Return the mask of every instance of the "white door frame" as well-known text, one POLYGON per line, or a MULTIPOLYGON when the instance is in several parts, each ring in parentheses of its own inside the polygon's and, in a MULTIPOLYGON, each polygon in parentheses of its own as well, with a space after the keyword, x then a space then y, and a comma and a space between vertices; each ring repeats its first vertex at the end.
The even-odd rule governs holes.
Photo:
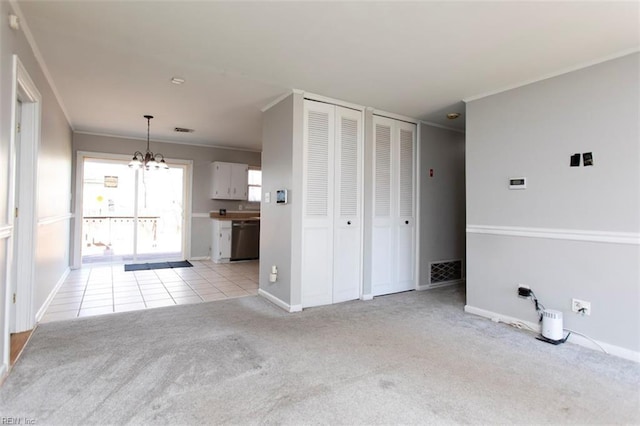
MULTIPOLYGON (((78 151, 76 158, 75 206, 74 239, 73 260, 72 269, 79 269, 82 265, 81 257, 82 231, 83 193, 84 167, 84 158, 131 161, 131 155, 99 152, 82 151, 78 151)), ((185 259, 190 259, 191 237, 191 219, 193 160, 186 160, 165 158, 166 163, 185 166, 185 173, 183 181, 183 188, 185 203, 183 210, 183 228, 182 249, 185 259)))
POLYGON ((31 330, 36 323, 33 301, 35 269, 35 244, 37 237, 37 182, 38 156, 40 143, 41 111, 41 95, 17 55, 13 54, 13 70, 10 145, 9 199, 7 217, 13 232, 7 242, 7 282, 5 298, 5 358, 8 363, 10 333, 31 330), (20 151, 18 157, 16 153, 17 123, 17 100, 21 100, 20 151), (20 193, 20 206, 15 205, 15 194, 20 193), (20 218, 16 223, 15 219, 16 207, 20 218), (14 307, 13 298, 14 292, 17 296, 14 307))

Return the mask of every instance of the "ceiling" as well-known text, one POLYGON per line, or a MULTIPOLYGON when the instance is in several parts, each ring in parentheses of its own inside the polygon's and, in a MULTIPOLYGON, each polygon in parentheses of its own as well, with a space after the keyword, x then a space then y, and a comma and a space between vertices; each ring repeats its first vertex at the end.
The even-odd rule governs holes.
POLYGON ((261 146, 261 109, 280 96, 297 89, 456 128, 464 129, 464 99, 513 86, 640 48, 640 4, 636 2, 293 2, 133 1, 22 1, 17 1, 25 30, 31 34, 74 131, 146 138, 145 113, 156 117, 151 123, 151 139, 259 150, 261 146), (193 128, 196 132, 182 135, 172 131, 174 127, 193 128), (463 113, 457 120, 446 120, 447 111, 463 113), (178 87, 169 81, 174 75, 187 81, 178 87))

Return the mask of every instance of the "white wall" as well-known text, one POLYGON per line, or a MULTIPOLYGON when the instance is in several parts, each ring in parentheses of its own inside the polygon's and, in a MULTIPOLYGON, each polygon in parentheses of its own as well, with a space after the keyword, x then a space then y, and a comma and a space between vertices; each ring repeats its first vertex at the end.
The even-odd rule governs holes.
POLYGON ((640 352, 640 252, 638 242, 640 227, 640 168, 639 95, 640 55, 637 53, 471 102, 467 106, 466 180, 467 194, 467 303, 470 307, 535 322, 536 317, 531 303, 515 296, 518 283, 530 285, 546 308, 564 311, 565 325, 623 351, 640 352), (593 151, 595 167, 569 167, 569 155, 593 151), (584 317, 570 312, 571 297, 592 302, 592 314, 584 317), (508 190, 508 178, 527 176, 527 190, 508 190))
MULTIPOLYGON (((257 152, 158 142, 151 141, 151 147, 153 151, 162 153, 166 158, 188 160, 193 160, 191 244, 191 258, 206 257, 210 255, 212 224, 208 216, 209 212, 224 208, 230 211, 238 210, 240 203, 246 208, 259 209, 259 204, 238 201, 220 200, 214 200, 210 199, 211 187, 211 163, 215 161, 234 162, 257 166, 261 166, 261 154, 257 152)), ((137 150, 143 150, 146 145, 146 141, 107 136, 92 135, 81 133, 74 133, 73 141, 74 163, 77 151, 84 151, 132 155, 137 150)), ((74 191, 81 190, 77 187, 74 191)))
MULTIPOLYGON (((17 54, 41 96, 41 140, 39 150, 37 177, 36 212, 38 224, 34 242, 35 254, 35 277, 33 299, 33 313, 38 312, 55 286, 64 275, 69 265, 68 246, 68 234, 70 215, 71 183, 71 129, 22 31, 10 30, 6 20, 7 16, 14 12, 9 2, 3 1, 0 5, 0 15, 3 19, 0 29, 0 172, 0 228, 9 223, 8 201, 8 185, 10 165, 9 153, 11 124, 11 108, 14 101, 11 93, 14 76, 12 70, 12 55, 17 54)), ((0 317, 0 329, 4 330, 6 323, 5 310, 8 285, 6 272, 4 267, 7 260, 7 245, 12 243, 10 239, 2 238, 0 244, 0 302, 3 313, 0 317)), ((5 357, 8 353, 8 334, 0 342, 0 351, 5 357)), ((28 295, 18 294, 17 297, 25 297, 28 295)))
POLYGON ((421 286, 428 286, 430 282, 430 263, 454 260, 462 260, 464 266, 465 249, 465 133, 436 127, 420 123, 420 192, 419 196, 420 210, 420 277, 419 282, 421 286), (431 168, 434 172, 432 178, 429 172, 431 168))

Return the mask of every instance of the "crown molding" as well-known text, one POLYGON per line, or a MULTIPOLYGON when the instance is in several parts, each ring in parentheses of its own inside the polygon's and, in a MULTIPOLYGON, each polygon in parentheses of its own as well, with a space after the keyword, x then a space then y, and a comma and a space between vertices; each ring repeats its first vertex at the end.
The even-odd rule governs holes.
MULTIPOLYGON (((155 139, 150 139, 151 142, 160 143, 182 145, 201 147, 206 148, 221 149, 250 152, 261 153, 261 150, 239 147, 234 147, 219 145, 214 145, 202 143, 184 142, 180 141, 155 139)), ((106 133, 85 131, 74 131, 74 134, 81 134, 93 136, 108 137, 122 139, 138 140, 147 142, 146 138, 131 136, 126 136, 106 133)))
POLYGON ((594 60, 581 63, 577 65, 562 69, 561 70, 546 74, 536 78, 511 85, 505 87, 469 97, 462 99, 464 103, 467 103, 504 92, 548 79, 579 70, 602 63, 636 53, 640 52, 640 48, 636 47, 636 48, 627 49, 623 51, 594 60))
POLYGON ((22 30, 35 58, 53 93, 55 98, 63 113, 71 130, 76 131, 70 119, 70 117, 55 84, 39 48, 25 18, 23 13, 20 8, 17 0, 9 0, 9 2, 20 21, 20 27, 22 30))
POLYGON ((446 126, 440 124, 422 120, 419 123, 429 126, 443 129, 460 133, 464 134, 467 132, 464 130, 446 126))

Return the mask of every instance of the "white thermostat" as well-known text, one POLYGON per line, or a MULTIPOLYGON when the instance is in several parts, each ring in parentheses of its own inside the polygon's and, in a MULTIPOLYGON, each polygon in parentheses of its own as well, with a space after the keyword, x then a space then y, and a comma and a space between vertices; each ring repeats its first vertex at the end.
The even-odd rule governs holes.
POLYGON ((509 189, 526 189, 526 177, 519 177, 515 178, 510 178, 509 181, 509 189))
POLYGON ((281 190, 277 190, 276 193, 276 203, 279 204, 287 204, 287 190, 285 189, 281 190))

